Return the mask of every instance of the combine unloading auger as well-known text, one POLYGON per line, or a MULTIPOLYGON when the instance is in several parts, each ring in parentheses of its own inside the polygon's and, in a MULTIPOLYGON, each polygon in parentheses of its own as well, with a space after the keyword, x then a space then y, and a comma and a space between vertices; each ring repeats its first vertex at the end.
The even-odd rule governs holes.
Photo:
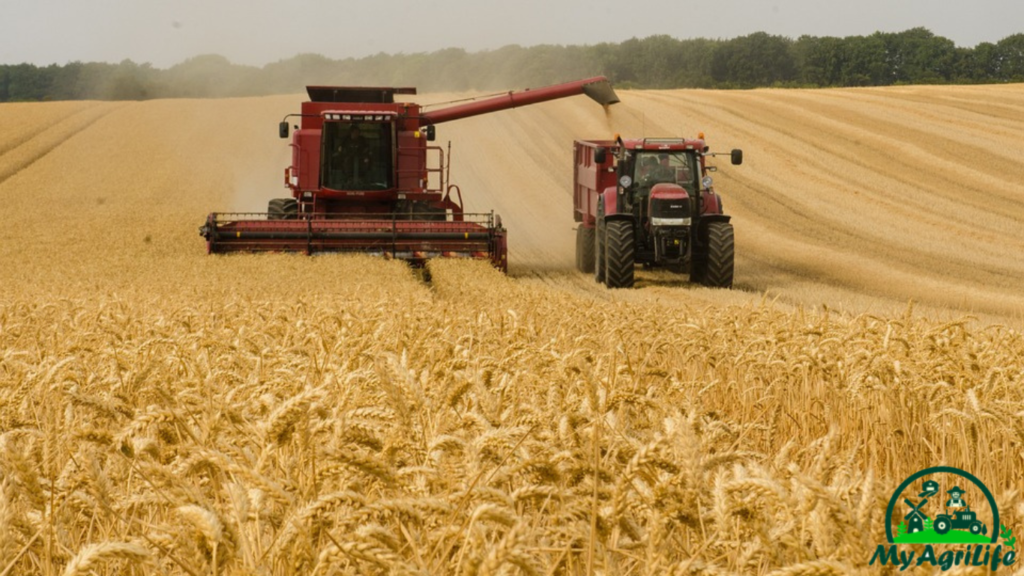
MULTIPOLYGON (((274 251, 297 252, 367 252, 418 263, 433 257, 461 257, 487 259, 503 271, 507 269, 507 234, 498 215, 464 213, 460 189, 449 183, 444 149, 427 144, 435 139, 435 124, 584 93, 606 107, 619 101, 606 78, 599 77, 531 90, 512 92, 426 112, 418 104, 393 101, 396 94, 416 94, 416 88, 307 87, 310 101, 302 103, 301 120, 292 136, 292 163, 285 171, 285 182, 293 197, 270 200, 267 213, 211 213, 199 233, 206 238, 209 253, 274 251)), ((288 117, 279 127, 281 138, 289 137, 288 117)))

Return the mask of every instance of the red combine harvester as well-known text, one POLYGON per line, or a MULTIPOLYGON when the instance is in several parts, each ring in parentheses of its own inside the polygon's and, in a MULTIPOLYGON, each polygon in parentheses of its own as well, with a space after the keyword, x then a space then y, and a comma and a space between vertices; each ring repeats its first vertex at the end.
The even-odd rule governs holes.
POLYGON ((488 259, 501 270, 507 271, 507 237, 498 215, 464 213, 460 188, 449 183, 444 149, 427 143, 435 139, 435 124, 584 93, 605 107, 619 100, 604 76, 537 89, 512 92, 435 110, 423 110, 419 104, 395 102, 395 95, 416 95, 416 88, 307 87, 310 101, 302 103, 301 114, 288 115, 279 127, 280 138, 289 137, 289 117, 300 116, 301 124, 292 135, 292 164, 285 169, 284 178, 292 197, 270 200, 267 213, 211 213, 199 233, 206 238, 209 253, 274 251, 321 252, 369 252, 417 263, 440 256, 488 259))
MULTIPOLYGON (((579 271, 594 274, 597 281, 613 288, 633 287, 635 264, 654 267, 662 266, 679 273, 689 273, 691 281, 713 287, 731 287, 733 282, 734 242, 730 217, 724 214, 721 197, 714 191, 710 175, 717 167, 706 165, 706 158, 718 155, 709 152, 702 133, 698 139, 651 139, 575 142, 574 215, 577 223, 576 261, 579 271)), ((742 150, 731 150, 731 163, 742 164, 742 150)))

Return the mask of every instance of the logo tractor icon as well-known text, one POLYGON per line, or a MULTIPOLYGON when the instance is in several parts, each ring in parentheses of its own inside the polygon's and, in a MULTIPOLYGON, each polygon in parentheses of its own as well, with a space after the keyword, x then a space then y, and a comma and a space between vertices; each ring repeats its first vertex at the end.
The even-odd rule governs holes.
POLYGON ((975 535, 982 534, 987 534, 987 526, 976 519, 976 515, 962 499, 963 490, 956 486, 946 492, 952 496, 946 503, 946 512, 935 517, 933 526, 936 533, 942 535, 947 533, 950 529, 966 530, 975 535), (949 508, 964 508, 950 513, 949 508))

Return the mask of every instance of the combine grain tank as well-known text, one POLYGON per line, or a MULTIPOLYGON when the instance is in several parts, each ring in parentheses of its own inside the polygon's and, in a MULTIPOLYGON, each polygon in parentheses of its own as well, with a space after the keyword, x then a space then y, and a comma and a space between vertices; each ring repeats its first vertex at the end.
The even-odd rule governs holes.
POLYGON ((284 181, 291 197, 270 200, 267 213, 241 214, 211 213, 200 230, 210 253, 275 251, 322 252, 368 252, 418 263, 432 257, 465 257, 487 259, 502 270, 507 270, 507 236, 499 215, 465 213, 460 189, 449 182, 445 150, 429 143, 436 139, 435 124, 584 93, 605 107, 619 101, 606 78, 597 77, 538 89, 512 92, 428 111, 416 103, 395 102, 395 95, 416 95, 416 88, 307 87, 310 100, 302 104, 301 114, 288 115, 278 128, 282 139, 291 136, 292 162, 284 171, 284 181), (292 132, 289 118, 300 119, 292 132))

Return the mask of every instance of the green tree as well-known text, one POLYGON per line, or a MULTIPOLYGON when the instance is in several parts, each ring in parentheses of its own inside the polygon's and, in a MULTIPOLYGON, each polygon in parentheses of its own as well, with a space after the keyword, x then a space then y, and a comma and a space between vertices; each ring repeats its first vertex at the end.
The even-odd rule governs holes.
POLYGON ((1024 82, 1024 34, 1016 34, 1005 38, 996 44, 997 79, 1001 82, 1024 82))
POLYGON ((938 83, 948 81, 952 74, 955 57, 955 44, 950 40, 936 36, 926 28, 915 28, 903 32, 880 35, 885 48, 885 56, 888 72, 893 83, 938 83))
POLYGON ((762 32, 752 34, 724 42, 717 47, 712 58, 711 75, 719 83, 743 87, 770 86, 788 83, 796 79, 796 61, 792 49, 793 41, 780 36, 772 36, 762 32))
POLYGON ((845 86, 870 86, 889 85, 894 81, 891 69, 886 60, 886 46, 881 34, 877 33, 871 36, 864 37, 860 36, 844 38, 844 46, 846 60, 844 65, 840 85, 845 86))
POLYGON ((846 43, 843 39, 832 37, 823 37, 801 36, 794 45, 794 49, 800 74, 800 80, 804 83, 821 87, 832 86, 841 86, 844 82, 844 72, 848 65, 847 48, 846 43))

